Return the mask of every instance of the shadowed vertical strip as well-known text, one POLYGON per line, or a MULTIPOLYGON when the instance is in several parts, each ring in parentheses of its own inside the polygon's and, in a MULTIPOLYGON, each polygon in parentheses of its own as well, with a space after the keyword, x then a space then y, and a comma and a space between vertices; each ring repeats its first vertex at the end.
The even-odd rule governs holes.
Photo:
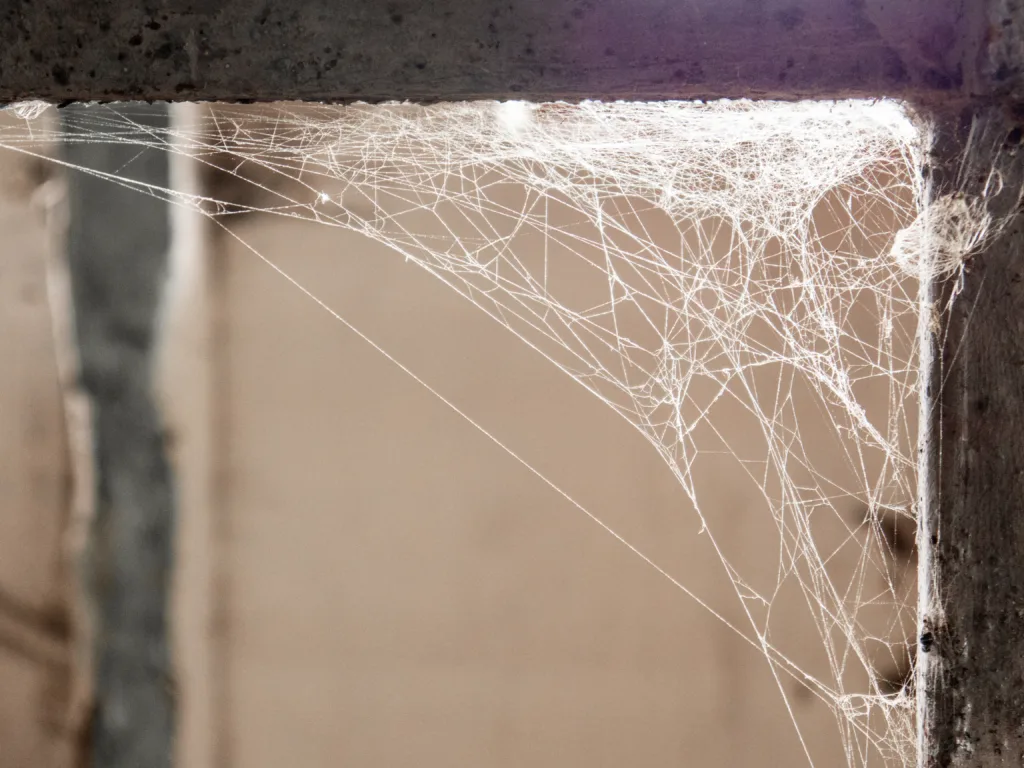
POLYGON ((64 114, 63 158, 75 168, 115 175, 123 185, 80 170, 69 171, 67 250, 83 388, 93 403, 96 514, 91 533, 88 582, 96 610, 95 698, 91 764, 105 768, 164 768, 171 766, 175 713, 167 619, 174 523, 174 497, 162 419, 156 404, 152 384, 158 317, 171 237, 170 206, 164 199, 131 189, 132 182, 167 189, 170 183, 168 152, 131 142, 76 141, 83 125, 127 115, 137 129, 165 132, 169 126, 167 105, 123 105, 119 107, 71 107, 64 114))

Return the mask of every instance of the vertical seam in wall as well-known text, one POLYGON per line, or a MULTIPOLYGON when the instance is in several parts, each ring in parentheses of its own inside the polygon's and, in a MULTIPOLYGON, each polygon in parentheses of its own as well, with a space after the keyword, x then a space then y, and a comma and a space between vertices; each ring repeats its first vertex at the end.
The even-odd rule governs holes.
POLYGON ((231 556, 230 483, 231 475, 230 416, 230 365, 228 311, 228 265, 221 238, 212 235, 209 240, 210 383, 211 455, 212 468, 211 479, 211 582, 211 643, 212 647, 211 684, 213 731, 213 768, 232 768, 234 760, 233 739, 231 653, 231 556))

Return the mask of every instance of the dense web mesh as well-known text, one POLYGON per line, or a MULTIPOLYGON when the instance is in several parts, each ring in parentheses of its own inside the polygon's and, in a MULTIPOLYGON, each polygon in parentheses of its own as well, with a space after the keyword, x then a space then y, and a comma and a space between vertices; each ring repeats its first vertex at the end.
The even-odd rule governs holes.
MULTIPOLYGON (((927 261, 922 242, 921 133, 897 104, 879 103, 639 103, 301 106, 252 109, 218 106, 167 133, 137 129, 129 108, 78 110, 69 141, 129 141, 189 155, 241 179, 257 193, 243 200, 142 189, 200 210, 226 226, 233 215, 256 210, 351 229, 388 245, 444 282, 522 339, 636 427, 674 473, 733 586, 741 620, 731 626, 762 653, 779 683, 780 706, 788 707, 794 679, 834 710, 849 765, 913 763, 914 708, 908 646, 915 622, 911 532, 915 482, 917 281, 927 261), (777 536, 763 544, 778 551, 773 572, 750 572, 728 547, 729 512, 704 505, 710 468, 725 467, 760 494, 777 536), (790 593, 800 594, 820 633, 826 663, 815 671, 786 648, 785 629, 773 623, 773 604, 790 593), (855 547, 852 567, 836 570, 836 552, 855 547), (821 535, 825 518, 843 535, 821 535)), ((31 153, 51 139, 35 105, 23 105, 20 122, 0 133, 0 146, 31 153)), ((688 586, 649 559, 647 563, 697 600, 688 586)), ((704 605, 723 621, 731 622, 722 606, 704 605)))

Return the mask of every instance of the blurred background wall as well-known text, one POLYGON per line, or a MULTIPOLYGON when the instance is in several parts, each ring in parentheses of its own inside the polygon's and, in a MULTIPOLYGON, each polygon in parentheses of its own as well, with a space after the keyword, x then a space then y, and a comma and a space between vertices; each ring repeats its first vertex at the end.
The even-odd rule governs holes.
MULTIPOLYGON (((259 768, 284 765, 421 766, 798 766, 808 761, 782 697, 787 696, 815 766, 846 765, 833 713, 796 682, 776 679, 760 654, 254 255, 265 254, 730 620, 744 623, 737 597, 676 480, 650 446, 620 417, 436 279, 382 247, 346 231, 256 214, 233 219, 229 232, 179 210, 159 376, 180 496, 174 619, 181 725, 177 762, 186 768, 259 768)), ((65 547, 69 510, 68 443, 46 280, 47 224, 36 194, 41 179, 36 162, 0 153, 0 323, 0 500, 0 754, 0 767, 66 765, 71 748, 64 725, 70 686, 59 617, 68 614, 65 547)), ((699 480, 731 560, 770 579, 779 562, 773 523, 760 498, 724 462, 699 480)), ((777 596, 773 641, 827 679, 827 660, 798 590, 777 596)), ((854 567, 864 544, 852 535, 864 513, 853 499, 842 520, 820 534, 835 539, 837 573, 854 567)), ((177 160, 176 185, 196 189, 213 182, 187 161, 177 160)), ((739 413, 730 429, 747 429, 739 413)))
POLYGON ((68 442, 47 280, 48 227, 44 204, 39 195, 43 168, 19 156, 0 152, 0 361, 0 507, 0 764, 7 766, 55 765, 68 756, 63 727, 67 712, 70 676, 66 651, 68 635, 68 587, 65 546, 72 500, 68 442))

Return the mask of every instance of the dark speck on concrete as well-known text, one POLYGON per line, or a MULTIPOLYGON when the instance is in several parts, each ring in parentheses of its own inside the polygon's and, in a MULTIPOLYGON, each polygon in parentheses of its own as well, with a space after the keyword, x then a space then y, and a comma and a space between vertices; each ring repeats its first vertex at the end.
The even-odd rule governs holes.
POLYGON ((931 632, 925 631, 920 638, 920 644, 922 652, 929 653, 934 643, 934 638, 931 632))
POLYGON ((937 90, 951 90, 954 85, 952 78, 947 74, 933 68, 926 71, 923 76, 923 80, 928 87, 937 90))
POLYGON ((887 80, 894 83, 903 83, 907 81, 908 77, 908 73, 905 65, 899 53, 893 49, 889 48, 886 53, 883 63, 883 72, 887 80))
POLYGON ((804 9, 796 6, 776 12, 775 18, 784 29, 791 32, 803 22, 805 15, 804 9))
POLYGON ((70 82, 69 70, 64 66, 60 64, 54 64, 51 70, 51 73, 56 83, 61 86, 67 86, 70 82))

